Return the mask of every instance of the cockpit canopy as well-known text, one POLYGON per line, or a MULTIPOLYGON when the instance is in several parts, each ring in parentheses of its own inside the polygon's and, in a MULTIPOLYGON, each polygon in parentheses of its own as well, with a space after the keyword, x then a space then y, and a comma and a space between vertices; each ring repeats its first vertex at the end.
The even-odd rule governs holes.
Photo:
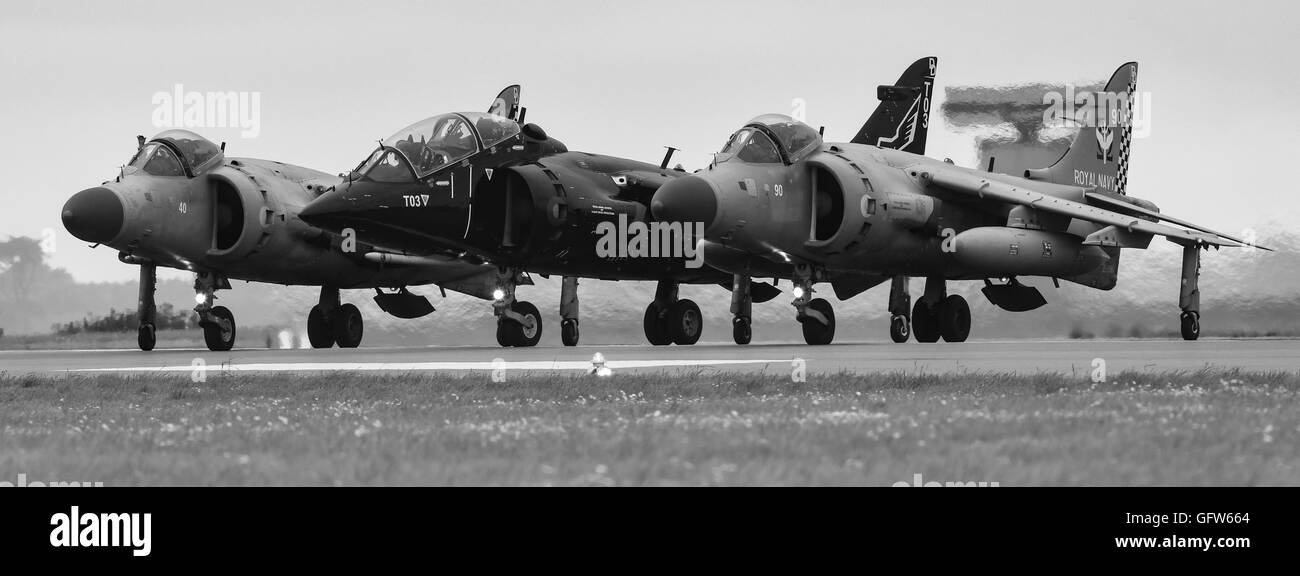
POLYGON ((421 178, 441 168, 514 136, 520 132, 520 126, 510 119, 486 113, 466 112, 445 114, 429 118, 408 126, 383 141, 381 149, 372 154, 360 171, 373 179, 388 182, 409 180, 409 174, 404 176, 404 160, 415 176, 421 178))
POLYGON ((138 151, 129 164, 147 174, 158 176, 196 176, 221 163, 224 158, 224 154, 219 147, 210 141, 188 130, 173 129, 162 132, 155 136, 138 151))
POLYGON ((733 135, 717 157, 717 162, 725 162, 733 158, 750 163, 782 163, 789 164, 799 161, 821 147, 822 141, 820 134, 809 126, 784 115, 768 114, 753 119, 733 135))

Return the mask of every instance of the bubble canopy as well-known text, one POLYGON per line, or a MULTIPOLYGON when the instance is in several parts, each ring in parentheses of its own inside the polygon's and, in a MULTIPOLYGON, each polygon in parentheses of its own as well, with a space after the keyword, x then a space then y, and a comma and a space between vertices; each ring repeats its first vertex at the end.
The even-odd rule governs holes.
POLYGON ((382 142, 383 149, 374 152, 361 171, 382 180, 391 180, 390 170, 395 167, 398 154, 410 166, 416 177, 423 177, 443 167, 510 138, 521 132, 518 124, 510 119, 490 114, 466 112, 445 114, 429 118, 405 127, 382 142))
POLYGON ((752 163, 791 163, 799 161, 821 147, 822 141, 820 134, 809 126, 784 115, 770 114, 754 118, 732 136, 720 153, 719 161, 725 161, 733 158, 752 163))
POLYGON ((156 134, 135 156, 129 164, 153 175, 172 176, 198 175, 220 162, 224 155, 219 146, 189 130, 173 129, 156 134))

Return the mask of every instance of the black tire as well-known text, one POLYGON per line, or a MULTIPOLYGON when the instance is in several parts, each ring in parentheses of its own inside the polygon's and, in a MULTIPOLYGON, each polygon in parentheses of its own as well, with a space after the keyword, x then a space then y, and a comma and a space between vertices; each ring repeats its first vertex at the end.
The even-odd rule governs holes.
POLYGON ((226 320, 230 329, 225 331, 219 323, 212 323, 203 325, 205 343, 210 351, 228 351, 232 349, 236 338, 236 326, 233 314, 223 306, 216 306, 209 311, 212 316, 220 320, 226 320))
POLYGON ((964 298, 958 295, 949 295, 944 301, 939 311, 940 327, 940 333, 945 341, 955 343, 963 342, 969 337, 971 322, 971 316, 968 303, 964 298))
POLYGON ((828 323, 824 324, 814 318, 806 317, 801 319, 803 335, 807 344, 812 345, 827 345, 833 341, 835 332, 835 319, 832 306, 824 299, 819 298, 811 301, 807 306, 827 317, 828 323))
POLYGON ((643 320, 643 328, 647 341, 651 344, 657 346, 667 345, 672 343, 671 337, 665 329, 665 324, 664 320, 660 315, 661 309, 652 301, 646 309, 643 320))
POLYGON ((525 318, 524 323, 510 322, 516 325, 515 332, 516 338, 515 345, 522 347, 531 347, 536 345, 541 339, 543 328, 542 318, 537 308, 529 302, 515 302, 512 306, 512 310, 525 318))
POLYGON ((689 299, 682 299, 675 302, 670 309, 668 316, 668 325, 672 341, 679 345, 693 345, 698 341, 702 333, 703 319, 698 305, 689 299))
POLYGON ((752 336, 752 323, 750 318, 744 317, 735 317, 733 320, 733 339, 736 344, 741 345, 747 345, 751 342, 752 336))
POLYGON ((140 325, 138 329, 138 345, 141 351, 151 351, 155 348, 156 342, 156 329, 154 324, 146 322, 140 325))
POLYGON ((332 327, 331 327, 319 305, 312 307, 309 313, 307 321, 307 329, 308 339, 313 349, 320 349, 331 348, 335 342, 335 338, 332 327))
POLYGON ((518 345, 516 343, 519 339, 519 325, 512 320, 504 318, 500 318, 497 324, 496 337, 498 344, 502 347, 513 347, 518 345))
POLYGON ((895 315, 891 317, 890 330, 890 335, 893 342, 898 343, 903 343, 907 342, 911 334, 911 329, 910 322, 907 317, 900 315, 895 315))
POLYGON ((563 319, 561 325, 561 330, 562 342, 564 346, 572 347, 578 344, 580 336, 577 319, 563 319))
POLYGON ((330 316, 329 321, 335 341, 340 348, 357 348, 361 342, 364 334, 364 322, 360 312, 353 304, 342 304, 330 316))
POLYGON ((933 343, 938 341, 941 335, 936 311, 923 299, 919 299, 914 303, 911 319, 913 335, 918 342, 925 343, 933 343))
POLYGON ((1200 331, 1199 314, 1194 312, 1183 312, 1180 316, 1181 333, 1184 340, 1191 341, 1198 340, 1200 331))

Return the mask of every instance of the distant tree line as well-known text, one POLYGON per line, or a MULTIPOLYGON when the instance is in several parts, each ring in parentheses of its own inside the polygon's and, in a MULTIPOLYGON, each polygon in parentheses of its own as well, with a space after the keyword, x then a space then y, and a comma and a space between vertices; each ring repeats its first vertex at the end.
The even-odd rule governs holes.
MULTIPOLYGON (((131 309, 119 311, 112 309, 105 315, 97 317, 86 317, 79 321, 55 324, 51 327, 55 333, 67 335, 85 333, 102 333, 133 332, 137 330, 139 322, 136 310, 131 309)), ((161 303, 157 309, 155 325, 158 330, 184 330, 198 327, 197 316, 189 309, 178 310, 170 303, 161 303)))

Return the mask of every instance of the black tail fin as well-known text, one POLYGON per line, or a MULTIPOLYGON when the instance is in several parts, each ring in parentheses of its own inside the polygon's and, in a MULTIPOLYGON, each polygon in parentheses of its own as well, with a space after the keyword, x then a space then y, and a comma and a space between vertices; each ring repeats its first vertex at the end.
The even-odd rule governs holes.
POLYGON ((895 149, 917 154, 924 154, 927 136, 930 105, 937 62, 936 56, 918 59, 903 74, 895 85, 881 85, 877 90, 879 105, 851 142, 895 149))
POLYGON ((1091 95, 1091 103, 1085 94, 1075 98, 1083 103, 1076 113, 1071 113, 1071 121, 1081 126, 1071 145, 1058 161, 1048 168, 1027 170, 1025 178, 1097 189, 1101 192, 1125 195, 1132 137, 1137 69, 1137 62, 1129 62, 1119 67, 1101 92, 1091 95))
POLYGON ((488 111, 489 113, 507 118, 516 121, 519 110, 520 88, 518 84, 509 86, 502 90, 494 100, 488 111))

